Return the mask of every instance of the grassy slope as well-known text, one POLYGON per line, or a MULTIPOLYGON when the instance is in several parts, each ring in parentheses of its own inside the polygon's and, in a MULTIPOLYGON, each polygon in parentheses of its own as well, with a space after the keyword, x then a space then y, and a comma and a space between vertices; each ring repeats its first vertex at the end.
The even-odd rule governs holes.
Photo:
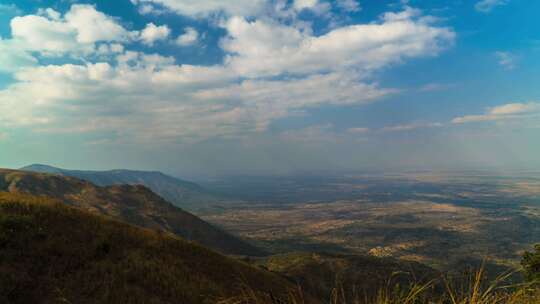
POLYGON ((134 185, 139 184, 147 187, 176 206, 191 210, 196 210, 220 201, 200 186, 194 183, 169 176, 159 172, 124 170, 94 171, 70 170, 62 169, 45 165, 34 164, 20 169, 21 170, 42 173, 49 173, 65 175, 85 180, 102 187, 121 184, 127 184, 134 185))
POLYGON ((99 187, 85 181, 66 176, 0 169, 0 191, 38 195, 44 195, 97 214, 115 217, 129 223, 139 226, 167 231, 178 235, 189 240, 194 240, 205 246, 227 254, 262 256, 262 251, 239 239, 213 226, 191 214, 170 204, 144 186, 119 185, 107 187, 99 187))
POLYGON ((281 295, 294 286, 279 276, 223 256, 193 243, 182 240, 170 234, 136 227, 74 208, 48 198, 0 192, 0 303, 214 303, 217 298, 237 296, 243 281, 255 290, 281 295))
POLYGON ((355 290, 359 294, 366 296, 372 296, 382 288, 391 285, 399 284, 403 285, 414 284, 421 284, 439 276, 438 272, 428 267, 418 263, 406 262, 388 258, 387 259, 357 255, 346 255, 297 252, 272 256, 260 262, 263 266, 271 271, 283 274, 291 278, 311 294, 323 299, 328 299, 337 285, 347 291, 355 290))

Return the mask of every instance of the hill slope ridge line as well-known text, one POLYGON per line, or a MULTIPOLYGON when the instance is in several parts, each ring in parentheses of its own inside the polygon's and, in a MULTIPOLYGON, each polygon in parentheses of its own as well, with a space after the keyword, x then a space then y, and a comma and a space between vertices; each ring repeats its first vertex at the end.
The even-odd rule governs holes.
POLYGON ((0 169, 0 191, 48 196, 68 204, 96 214, 114 217, 131 224, 173 233, 186 239, 198 242, 205 246, 226 254, 256 256, 264 255, 264 252, 232 235, 225 232, 190 213, 174 206, 144 186, 140 185, 116 185, 104 187, 97 186, 87 181, 61 175, 12 170, 0 169))

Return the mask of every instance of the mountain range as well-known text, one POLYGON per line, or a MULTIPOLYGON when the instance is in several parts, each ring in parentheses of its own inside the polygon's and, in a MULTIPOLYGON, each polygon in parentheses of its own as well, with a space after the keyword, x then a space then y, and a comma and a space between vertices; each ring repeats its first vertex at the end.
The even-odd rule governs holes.
POLYGON ((120 169, 103 171, 75 170, 69 170, 41 164, 33 164, 19 169, 25 171, 56 174, 73 177, 88 181, 98 186, 107 186, 127 184, 128 185, 143 185, 162 197, 176 206, 192 211, 206 207, 221 200, 196 183, 173 177, 157 171, 141 171, 120 169))
POLYGON ((264 254, 261 250, 211 225, 192 214, 173 205, 153 192, 147 187, 140 185, 115 185, 102 187, 77 178, 55 174, 0 169, 0 191, 44 196, 61 201, 67 204, 92 213, 112 217, 139 226, 168 232, 198 243, 226 254, 257 256, 264 254))

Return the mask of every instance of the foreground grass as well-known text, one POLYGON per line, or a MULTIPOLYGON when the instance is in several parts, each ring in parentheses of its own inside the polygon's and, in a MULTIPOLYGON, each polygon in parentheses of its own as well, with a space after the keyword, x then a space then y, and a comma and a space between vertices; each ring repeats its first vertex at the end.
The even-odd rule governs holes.
MULTIPOLYGON (((413 283, 403 288, 398 285, 392 285, 390 279, 388 287, 379 289, 376 293, 368 294, 347 290, 343 286, 335 287, 328 299, 321 300, 322 303, 337 304, 540 304, 540 286, 534 282, 508 285, 504 282, 513 274, 508 272, 489 282, 485 280, 485 272, 482 268, 466 277, 456 279, 442 278, 423 283, 413 283)), ((291 291, 287 300, 282 301, 269 297, 262 297, 249 288, 245 288, 240 295, 220 302, 218 304, 310 304, 303 296, 303 292, 300 288, 291 291)))

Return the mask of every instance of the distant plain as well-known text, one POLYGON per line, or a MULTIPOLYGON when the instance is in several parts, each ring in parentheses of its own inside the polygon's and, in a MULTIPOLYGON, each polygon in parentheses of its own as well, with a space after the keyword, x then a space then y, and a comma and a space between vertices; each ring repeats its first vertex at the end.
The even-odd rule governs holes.
POLYGON ((222 203, 198 212, 201 217, 274 253, 314 250, 336 253, 359 253, 382 257, 394 257, 405 260, 421 262, 441 270, 448 270, 487 260, 493 266, 504 268, 515 266, 524 250, 530 249, 532 245, 540 241, 540 174, 533 172, 521 172, 503 176, 482 172, 410 172, 395 174, 361 174, 290 177, 240 177, 224 180, 215 180, 204 185, 223 195, 242 199, 243 203, 222 203))

